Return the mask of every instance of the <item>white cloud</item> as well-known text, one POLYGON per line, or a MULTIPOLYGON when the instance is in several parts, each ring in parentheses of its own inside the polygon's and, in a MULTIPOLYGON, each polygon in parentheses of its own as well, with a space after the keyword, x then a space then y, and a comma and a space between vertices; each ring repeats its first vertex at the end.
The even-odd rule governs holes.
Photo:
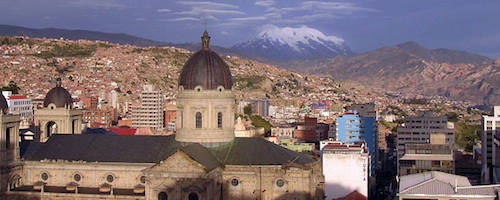
POLYGON ((267 20, 268 18, 264 16, 254 16, 250 17, 236 18, 232 18, 228 20, 235 21, 254 21, 263 20, 267 20))
POLYGON ((165 19, 161 19, 160 21, 176 22, 179 21, 201 21, 200 19, 191 17, 181 17, 181 18, 165 19))
POLYGON ((263 1, 258 1, 254 3, 255 5, 265 7, 270 7, 274 5, 275 3, 275 1, 273 0, 261 0, 263 1))
POLYGON ((379 11, 371 8, 359 7, 354 4, 350 3, 331 2, 313 1, 307 1, 302 3, 302 5, 301 9, 306 10, 316 10, 333 11, 337 11, 345 14, 349 14, 356 11, 377 12, 379 11))
POLYGON ((171 12, 171 10, 169 9, 164 8, 160 9, 157 9, 157 12, 171 12))
POLYGON ((112 1, 108 0, 78 0, 74 2, 71 2, 70 4, 71 6, 76 7, 84 8, 101 9, 123 9, 127 7, 123 4, 116 3, 112 1))
POLYGON ((205 2, 179 1, 178 4, 183 5, 188 7, 188 10, 184 11, 175 12, 174 14, 181 15, 194 16, 198 16, 203 19, 208 20, 218 20, 217 15, 234 15, 234 14, 238 15, 245 14, 244 12, 237 10, 239 7, 235 5, 223 3, 205 2))
POLYGON ((207 2, 202 2, 184 1, 179 1, 178 4, 190 6, 193 8, 197 7, 198 8, 216 8, 220 9, 225 8, 239 8, 238 6, 230 4, 223 3, 207 2))
POLYGON ((330 20, 336 20, 344 16, 351 15, 358 12, 378 12, 378 10, 370 8, 362 7, 356 5, 352 3, 339 2, 319 1, 308 1, 302 2, 298 4, 292 5, 286 5, 289 7, 279 7, 276 5, 266 1, 258 1, 255 5, 267 5, 265 12, 267 17, 271 23, 280 24, 306 24, 312 22, 330 20))
POLYGON ((141 17, 139 17, 134 20, 138 21, 147 21, 147 18, 141 17))

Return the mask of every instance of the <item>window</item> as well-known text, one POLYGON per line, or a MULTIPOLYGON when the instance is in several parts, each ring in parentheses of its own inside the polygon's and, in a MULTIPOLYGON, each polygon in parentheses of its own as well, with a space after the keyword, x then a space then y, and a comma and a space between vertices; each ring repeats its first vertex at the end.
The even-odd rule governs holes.
POLYGON ((41 174, 41 179, 45 181, 48 180, 49 176, 47 172, 46 174, 45 172, 41 174))
POLYGON ((198 200, 198 194, 194 192, 193 192, 189 194, 188 199, 191 200, 198 200))
POLYGON ((75 175, 74 173, 73 179, 77 182, 79 182, 81 179, 82 178, 80 174, 76 173, 75 175))
POLYGON ((196 126, 194 127, 198 128, 202 128, 202 116, 201 112, 196 112, 195 117, 195 122, 196 124, 195 123, 196 126))
POLYGON ((218 112, 217 119, 217 126, 218 128, 222 128, 222 116, 223 118, 222 112, 218 112))
POLYGON ((158 200, 168 200, 168 195, 164 192, 160 192, 158 195, 158 200))
POLYGON ((234 186, 238 186, 239 184, 239 180, 237 178, 233 178, 231 181, 231 185, 234 186))
POLYGON ((114 176, 110 174, 106 176, 106 178, 107 182, 112 183, 114 180, 114 176))
POLYGON ((7 150, 11 148, 11 139, 10 128, 7 128, 6 131, 5 147, 6 150, 7 148, 7 150))
POLYGON ((285 185, 285 181, 283 179, 279 179, 276 181, 276 185, 279 187, 283 187, 285 185))
POLYGON ((146 177, 145 176, 141 176, 139 179, 141 183, 145 184, 146 182, 146 177))

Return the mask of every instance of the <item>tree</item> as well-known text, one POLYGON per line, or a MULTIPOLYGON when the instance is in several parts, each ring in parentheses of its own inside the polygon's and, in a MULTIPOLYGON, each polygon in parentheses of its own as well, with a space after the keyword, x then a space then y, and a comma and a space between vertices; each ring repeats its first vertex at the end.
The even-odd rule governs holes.
POLYGON ((3 91, 11 91, 13 95, 14 94, 19 94, 19 90, 21 90, 14 81, 10 81, 6 86, 0 88, 3 91))
POLYGON ((253 108, 251 107, 254 107, 250 104, 249 104, 245 106, 243 110, 245 115, 251 116, 253 112, 253 108))

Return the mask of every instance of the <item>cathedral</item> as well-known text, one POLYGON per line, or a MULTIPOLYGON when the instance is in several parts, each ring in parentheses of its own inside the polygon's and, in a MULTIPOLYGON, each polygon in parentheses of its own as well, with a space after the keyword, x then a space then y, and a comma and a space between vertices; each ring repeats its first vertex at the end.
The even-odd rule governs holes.
POLYGON ((319 159, 300 154, 269 142, 263 138, 235 137, 235 101, 232 78, 229 67, 219 55, 210 49, 210 38, 206 30, 202 37, 202 48, 191 57, 182 68, 178 84, 177 107, 178 111, 177 134, 169 136, 132 136, 81 134, 81 112, 71 107, 71 97, 60 81, 46 96, 43 107, 35 112, 35 123, 37 127, 36 142, 19 143, 19 116, 7 114, 8 105, 0 94, 1 172, 1 190, 0 199, 176 199, 184 200, 239 199, 324 199, 324 180, 319 159))

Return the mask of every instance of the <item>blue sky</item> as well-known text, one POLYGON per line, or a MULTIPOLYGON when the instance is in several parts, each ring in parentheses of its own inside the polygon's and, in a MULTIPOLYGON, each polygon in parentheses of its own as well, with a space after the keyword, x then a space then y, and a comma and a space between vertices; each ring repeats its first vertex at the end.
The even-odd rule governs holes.
POLYGON ((253 38, 265 27, 270 24, 280 27, 299 27, 303 25, 319 30, 325 34, 343 38, 353 51, 360 53, 387 46, 399 44, 411 40, 429 48, 445 48, 466 51, 500 59, 500 0, 482 1, 450 0, 402 0, 316 1, 283 0, 279 1, 268 0, 252 1, 247 0, 235 1, 186 1, 164 0, 0 0, 0 24, 16 25, 32 28, 52 28, 78 29, 129 34, 159 41, 180 43, 189 42, 199 42, 203 30, 207 29, 212 37, 212 44, 228 47, 253 38))

